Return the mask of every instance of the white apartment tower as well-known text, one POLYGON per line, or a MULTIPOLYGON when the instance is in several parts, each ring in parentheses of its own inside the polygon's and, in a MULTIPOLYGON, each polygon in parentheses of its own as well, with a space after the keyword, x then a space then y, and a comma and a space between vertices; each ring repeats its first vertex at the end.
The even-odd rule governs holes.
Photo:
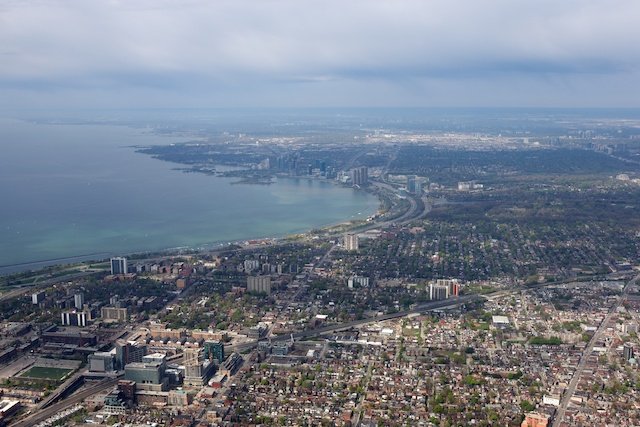
POLYGON ((345 236, 344 241, 344 245, 346 250, 349 251, 358 251, 359 247, 359 244, 358 235, 353 233, 347 233, 345 236))

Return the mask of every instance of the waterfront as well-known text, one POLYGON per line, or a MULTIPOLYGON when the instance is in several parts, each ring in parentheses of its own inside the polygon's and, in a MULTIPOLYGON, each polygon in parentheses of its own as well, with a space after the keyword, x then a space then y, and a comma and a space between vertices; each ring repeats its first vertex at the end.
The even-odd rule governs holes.
POLYGON ((2 119, 0 130, 3 154, 0 158, 0 196, 3 206, 0 212, 0 228, 4 237, 0 240, 0 274, 42 266, 38 261, 49 260, 64 262, 67 257, 104 257, 113 254, 158 250, 179 247, 194 247, 253 238, 282 236, 320 226, 370 216, 378 208, 378 199, 364 192, 340 187, 328 182, 306 180, 278 179, 271 185, 230 185, 236 180, 174 170, 176 166, 136 152, 132 146, 178 142, 185 138, 166 137, 124 126, 98 125, 36 124, 2 119))

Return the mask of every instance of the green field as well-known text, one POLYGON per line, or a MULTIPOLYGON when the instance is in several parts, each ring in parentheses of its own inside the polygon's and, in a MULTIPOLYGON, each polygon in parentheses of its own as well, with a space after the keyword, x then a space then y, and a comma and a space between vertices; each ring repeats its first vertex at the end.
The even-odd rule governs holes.
POLYGON ((34 366, 29 369, 21 374, 20 377, 31 378, 58 380, 62 379, 67 374, 73 370, 69 369, 52 367, 46 367, 34 366))

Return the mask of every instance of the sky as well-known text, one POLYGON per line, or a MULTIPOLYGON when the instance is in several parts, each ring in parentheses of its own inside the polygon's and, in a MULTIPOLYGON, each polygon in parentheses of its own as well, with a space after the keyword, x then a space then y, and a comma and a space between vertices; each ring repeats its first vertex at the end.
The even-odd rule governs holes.
POLYGON ((6 111, 39 109, 289 107, 640 107, 640 0, 625 0, 252 0, 0 0, 0 109, 6 111))

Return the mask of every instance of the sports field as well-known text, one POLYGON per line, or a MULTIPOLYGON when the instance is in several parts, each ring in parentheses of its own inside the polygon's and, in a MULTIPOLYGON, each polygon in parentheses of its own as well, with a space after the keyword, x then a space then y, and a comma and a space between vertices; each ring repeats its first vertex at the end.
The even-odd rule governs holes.
POLYGON ((34 378, 45 379, 58 380, 62 379, 65 375, 72 371, 71 369, 60 368, 54 367, 48 367, 34 366, 29 369, 21 374, 20 373, 20 377, 34 378))

